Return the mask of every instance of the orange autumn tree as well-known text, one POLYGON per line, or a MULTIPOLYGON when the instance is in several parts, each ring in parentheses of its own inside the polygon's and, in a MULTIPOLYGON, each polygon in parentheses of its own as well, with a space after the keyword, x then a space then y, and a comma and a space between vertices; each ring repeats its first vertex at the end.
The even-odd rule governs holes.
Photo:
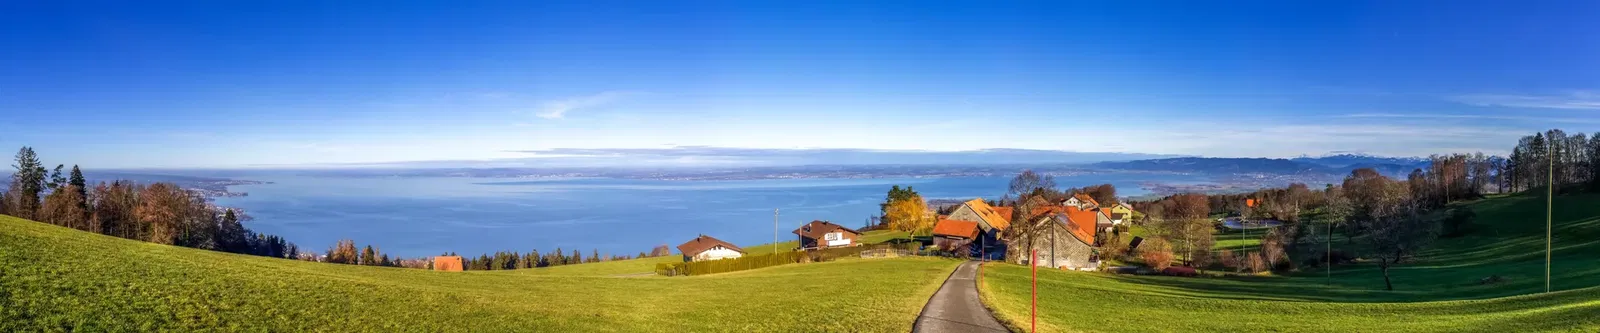
POLYGON ((893 201, 886 207, 884 219, 888 226, 892 229, 920 235, 931 231, 934 225, 935 216, 930 212, 926 203, 919 195, 913 195, 909 197, 893 201))

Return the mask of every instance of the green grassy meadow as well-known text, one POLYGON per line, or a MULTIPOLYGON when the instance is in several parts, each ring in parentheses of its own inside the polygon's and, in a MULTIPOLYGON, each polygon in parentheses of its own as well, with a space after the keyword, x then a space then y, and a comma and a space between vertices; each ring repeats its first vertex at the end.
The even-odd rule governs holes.
MULTIPOLYGON (((1117 275, 1039 270, 1040 331, 1377 331, 1600 331, 1600 271, 1600 194, 1557 197, 1556 204, 1552 294, 1536 294, 1544 291, 1544 197, 1534 195, 1499 197, 1461 204, 1477 212, 1472 233, 1456 238, 1440 238, 1419 260, 1392 269, 1396 291, 1385 291, 1382 277, 1376 265, 1364 263, 1335 267, 1330 277, 1321 269, 1274 276, 1195 278, 1117 275), (1483 285, 1478 280, 1495 274, 1508 279, 1503 283, 1483 285)), ((999 264, 986 267, 983 289, 985 300, 1005 320, 1026 325, 1029 313, 1029 272, 1025 266, 999 264)), ((1336 237, 1335 248, 1345 245, 1336 237)))
MULTIPOLYGON (((665 277, 650 275, 656 263, 681 260, 672 256, 511 271, 436 272, 411 269, 326 264, 230 254, 130 241, 0 215, 0 331, 568 331, 621 332, 651 331, 746 332, 831 331, 876 332, 908 330, 923 305, 959 261, 933 258, 868 259, 789 265, 703 276, 665 277)), ((1553 293, 1543 294, 1543 197, 1510 195, 1460 204, 1478 213, 1469 235, 1439 239, 1419 260, 1393 269, 1396 291, 1384 291, 1382 278, 1374 264, 1361 263, 1336 267, 1330 276, 1319 269, 1278 275, 1186 278, 1039 270, 1040 332, 1092 331, 1389 331, 1422 332, 1489 331, 1600 331, 1600 250, 1600 195, 1577 195, 1557 198, 1553 293), (1492 274, 1507 281, 1483 286, 1477 280, 1492 274)), ((983 271, 982 296, 1003 321, 1026 328, 1029 311, 1029 270, 1019 265, 992 263, 983 271)), ((907 236, 901 233, 871 232, 862 243, 876 243, 907 236)), ((771 244, 746 247, 754 254, 771 244)))
POLYGON ((648 272, 661 257, 530 270, 449 272, 318 263, 240 255, 153 244, 94 234, 0 215, 0 332, 73 331, 531 331, 640 332, 644 331, 745 332, 844 331, 890 332, 908 330, 925 302, 959 261, 930 258, 905 258, 790 265, 707 276, 679 277, 612 277, 621 274, 648 272))

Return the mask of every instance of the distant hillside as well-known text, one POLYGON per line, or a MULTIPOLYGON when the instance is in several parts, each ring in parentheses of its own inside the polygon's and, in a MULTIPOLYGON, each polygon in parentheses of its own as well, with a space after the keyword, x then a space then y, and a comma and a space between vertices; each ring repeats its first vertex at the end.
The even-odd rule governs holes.
POLYGON ((1331 168, 1342 171, 1346 171, 1363 168, 1371 168, 1391 177, 1403 177, 1413 170, 1427 167, 1431 164, 1427 159, 1419 157, 1385 157, 1357 154, 1339 154, 1319 157, 1302 157, 1290 159, 1295 162, 1308 163, 1331 168))
POLYGON ((1090 166, 1098 168, 1118 170, 1172 172, 1211 174, 1259 174, 1321 176, 1342 176, 1353 170, 1361 168, 1372 168, 1390 177, 1402 177, 1414 169, 1427 167, 1429 162, 1425 159, 1415 158, 1376 157, 1362 155, 1342 154, 1314 158, 1304 157, 1289 159, 1257 158, 1217 158, 1191 157, 1096 163, 1090 166))
POLYGON ((1419 157, 1384 157, 1359 154, 1337 154, 1318 157, 1301 157, 1290 159, 1292 161, 1319 165, 1327 167, 1340 168, 1362 165, 1387 165, 1410 166, 1426 165, 1429 160, 1419 157))
POLYGON ((1213 158, 1188 157, 1178 158, 1143 160, 1120 162, 1104 162, 1092 164, 1093 167, 1117 170, 1174 172, 1216 174, 1258 173, 1292 175, 1330 175, 1340 173, 1337 169, 1331 168, 1309 163, 1298 162, 1284 159, 1254 158, 1213 158))

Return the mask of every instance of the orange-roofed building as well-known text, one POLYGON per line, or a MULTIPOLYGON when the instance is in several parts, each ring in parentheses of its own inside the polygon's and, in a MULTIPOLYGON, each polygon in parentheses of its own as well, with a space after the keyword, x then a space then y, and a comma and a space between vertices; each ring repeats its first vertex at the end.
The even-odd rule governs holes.
POLYGON ((981 199, 973 199, 963 203, 950 213, 948 217, 949 220, 960 220, 977 222, 980 233, 978 242, 983 248, 979 252, 991 258, 1003 258, 1005 254, 1005 240, 1000 237, 1001 233, 1010 227, 1010 214, 1002 215, 1002 211, 1009 213, 1010 208, 998 210, 981 199))
MULTIPOLYGON (((972 199, 964 203, 949 215, 949 219, 980 222, 980 227, 984 232, 1003 231, 1009 227, 1011 216, 1008 214, 1002 215, 1000 210, 995 207, 989 205, 981 199, 972 199)), ((1011 209, 1007 208, 1003 210, 1008 213, 1011 209)))
POLYGON ((951 220, 945 219, 937 222, 932 231, 933 237, 933 244, 936 248, 948 251, 956 251, 962 249, 968 249, 973 242, 980 236, 980 232, 977 221, 951 220))
POLYGON ((992 207, 993 211, 999 216, 1007 221, 1007 225, 1009 228, 1009 222, 1013 216, 1014 208, 1006 206, 995 206, 997 207, 992 207))
POLYGON ((1092 197, 1086 194, 1077 194, 1063 201, 1063 205, 1076 207, 1085 210, 1089 210, 1099 208, 1099 203, 1092 197))
MULTIPOLYGON (((1096 244, 1096 224, 1101 213, 1090 210, 1084 210, 1074 206, 1048 206, 1034 209, 1039 215, 1038 222, 1046 226, 1048 231, 1034 240, 1034 249, 1038 250, 1039 258, 1031 263, 1039 266, 1075 270, 1096 270, 1100 264, 1094 253, 1096 244)), ((1023 244, 1012 244, 1012 250, 1020 250, 1023 244)), ((1019 264, 1028 264, 1027 258, 1020 258, 1019 264)))

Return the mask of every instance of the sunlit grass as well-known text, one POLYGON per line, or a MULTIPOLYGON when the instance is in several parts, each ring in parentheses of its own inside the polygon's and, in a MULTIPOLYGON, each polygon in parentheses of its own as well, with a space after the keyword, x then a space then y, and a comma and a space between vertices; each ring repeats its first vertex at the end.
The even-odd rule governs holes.
MULTIPOLYGON (((1417 260, 1392 269, 1396 291, 1385 291, 1381 273, 1374 264, 1364 263, 1336 267, 1329 278, 1324 271, 1315 269, 1279 276, 1212 278, 1185 278, 1150 276, 1128 276, 1040 270, 1041 331, 1438 331, 1499 331, 1594 330, 1600 328, 1600 265, 1600 195, 1558 196, 1551 285, 1557 294, 1531 295, 1544 291, 1544 198, 1537 196, 1509 196, 1458 204, 1478 213, 1471 233, 1460 237, 1439 239, 1417 260), (1478 282, 1488 276, 1501 276, 1505 282, 1484 285, 1478 282)), ((1028 316, 1029 281, 1026 266, 992 265, 985 273, 984 294, 1005 318, 1021 322, 1028 316)), ((1334 243, 1336 249, 1347 245, 1338 236, 1334 243)))
POLYGON ((790 265, 702 277, 608 277, 636 271, 671 256, 530 270, 449 272, 318 263, 230 254, 137 242, 0 216, 0 332, 65 331, 416 331, 687 332, 906 331, 923 305, 958 262, 931 258, 905 258, 790 265))

